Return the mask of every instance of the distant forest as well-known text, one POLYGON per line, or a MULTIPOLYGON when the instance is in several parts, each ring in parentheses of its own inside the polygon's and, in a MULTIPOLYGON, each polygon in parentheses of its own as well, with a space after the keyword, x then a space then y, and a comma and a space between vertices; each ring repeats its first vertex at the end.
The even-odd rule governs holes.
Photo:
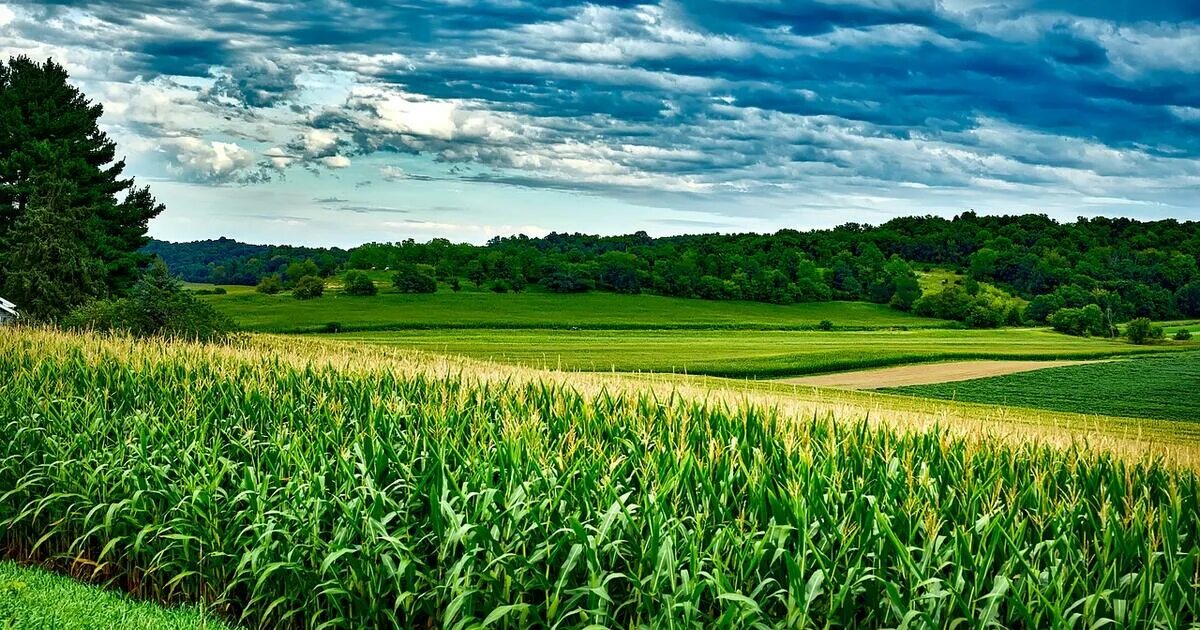
POLYGON ((1120 218, 1093 218, 1062 224, 1044 215, 981 216, 969 211, 951 219, 930 216, 898 218, 878 226, 849 223, 833 229, 808 231, 782 230, 774 234, 690 235, 653 238, 642 232, 618 237, 554 233, 541 238, 519 236, 493 239, 485 245, 455 244, 441 238, 426 242, 371 243, 350 249, 252 245, 224 239, 185 243, 151 242, 143 251, 160 256, 175 273, 192 282, 254 285, 267 281, 289 285, 310 274, 325 277, 351 270, 387 270, 397 274, 397 288, 434 285, 406 281, 405 275, 429 276, 456 289, 466 282, 500 292, 523 290, 532 285, 563 293, 597 290, 632 294, 641 292, 716 300, 739 299, 783 304, 832 300, 865 300, 982 327, 1045 321, 1062 309, 1098 309, 1108 327, 1139 316, 1158 320, 1200 316, 1200 223, 1170 220, 1146 222, 1120 218), (966 281, 922 295, 915 273, 933 267, 960 270, 966 281), (994 285, 1024 300, 997 300, 994 292, 978 290, 979 282, 994 285))

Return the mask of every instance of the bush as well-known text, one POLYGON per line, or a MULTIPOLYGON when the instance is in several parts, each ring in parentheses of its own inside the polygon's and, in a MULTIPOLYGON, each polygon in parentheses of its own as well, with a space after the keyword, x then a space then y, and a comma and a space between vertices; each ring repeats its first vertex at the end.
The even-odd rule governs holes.
POLYGON ((257 292, 269 295, 274 295, 280 293, 283 289, 283 285, 280 277, 276 274, 272 274, 262 278, 256 287, 257 292))
POLYGON ((235 330, 232 320, 184 289, 180 281, 171 276, 165 265, 160 260, 152 264, 134 286, 128 298, 94 301, 78 308, 64 318, 63 325, 67 328, 120 332, 142 337, 155 336, 203 341, 222 340, 235 330))
POLYGON ((329 322, 324 324, 320 330, 323 333, 339 333, 342 329, 342 325, 337 322, 329 322))
POLYGON ((826 319, 819 322, 817 326, 818 330, 825 331, 833 331, 834 325, 832 321, 826 319))
POLYGON ((511 287, 507 281, 503 280, 497 280, 490 286, 490 290, 497 294, 507 293, 510 291, 511 287))
POLYGON ((1174 340, 1179 341, 1187 341, 1192 338, 1192 334, 1186 329, 1181 329, 1177 331, 1173 337, 1174 340))
POLYGON ((393 286, 403 293, 435 293, 437 289, 437 283, 433 268, 427 265, 403 264, 398 266, 393 278, 393 286))
POLYGON ((1142 317, 1131 320, 1126 326, 1125 334, 1132 343, 1137 344, 1142 344, 1147 342, 1151 335, 1152 326, 1151 321, 1147 318, 1142 317))
POLYGON ((345 274, 343 282, 343 292, 348 295, 357 296, 371 296, 376 295, 378 290, 375 284, 366 273, 359 271, 350 271, 345 274))
POLYGON ((1004 315, 1002 311, 995 310, 980 304, 975 304, 969 308, 964 321, 970 328, 995 328, 1001 325, 1004 315))
POLYGON ((457 277, 453 277, 450 282, 450 287, 452 291, 456 293, 461 291, 462 287, 461 280, 457 277))
POLYGON ((1062 308, 1055 311, 1047 318, 1047 322, 1057 331, 1076 336, 1107 336, 1109 331, 1104 322, 1103 314, 1098 305, 1090 304, 1081 308, 1062 308))
POLYGON ((1137 344, 1145 344, 1153 341, 1160 340, 1164 337, 1164 332, 1161 326, 1154 326, 1149 318, 1142 317, 1132 320, 1127 324, 1125 334, 1132 343, 1137 344))
POLYGON ((295 284, 292 291, 293 297, 300 300, 304 300, 318 298, 323 295, 325 286, 323 281, 320 277, 310 275, 300 278, 295 284))
POLYGON ((953 286, 949 286, 938 292, 924 295, 915 301, 913 305, 913 311, 919 315, 944 319, 963 321, 967 315, 972 303, 971 298, 960 288, 953 286))

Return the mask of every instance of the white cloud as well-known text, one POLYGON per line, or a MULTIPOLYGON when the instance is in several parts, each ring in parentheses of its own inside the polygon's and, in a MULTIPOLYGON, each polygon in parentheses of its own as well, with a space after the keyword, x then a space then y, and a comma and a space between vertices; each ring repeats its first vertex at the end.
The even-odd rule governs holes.
POLYGON ((162 149, 169 157, 172 169, 188 178, 203 181, 213 181, 217 182, 235 180, 242 170, 252 167, 256 162, 251 152, 232 142, 209 141, 194 137, 180 137, 165 140, 162 144, 162 149))
POLYGON ((5 27, 15 19, 15 13, 5 4, 0 4, 0 28, 5 27))
POLYGON ((329 157, 335 152, 340 141, 336 133, 321 129, 310 129, 303 136, 301 141, 305 154, 310 157, 329 157))
POLYGON ((458 105, 455 101, 436 100, 397 91, 374 88, 360 88, 353 91, 349 105, 367 107, 374 113, 373 124, 379 129, 396 133, 424 136, 445 140, 452 140, 459 125, 456 120, 458 113, 458 105))
POLYGON ((327 167, 331 169, 341 169, 348 168, 351 164, 351 160, 343 155, 338 155, 321 158, 321 162, 327 167))
POLYGON ((264 155, 268 159, 272 166, 278 170, 283 170, 290 166, 299 159, 297 156, 290 154, 280 147, 272 147, 266 151, 264 155))
POLYGON ((1180 120, 1187 122, 1200 122, 1200 108, 1187 106, 1171 106, 1167 109, 1180 120))

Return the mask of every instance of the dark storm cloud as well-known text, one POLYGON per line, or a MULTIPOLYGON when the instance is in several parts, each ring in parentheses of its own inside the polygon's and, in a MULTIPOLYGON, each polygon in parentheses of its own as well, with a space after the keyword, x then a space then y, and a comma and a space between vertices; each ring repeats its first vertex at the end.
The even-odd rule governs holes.
MULTIPOLYGON (((1200 136, 1194 132, 1200 100, 1200 4, 1191 0, 1132 1, 1030 0, 991 3, 963 0, 665 0, 661 3, 492 0, 479 2, 328 0, 295 3, 58 1, 25 6, 35 17, 21 28, 30 40, 113 51, 112 77, 193 77, 211 81, 200 100, 253 112, 281 106, 293 115, 278 146, 311 160, 383 152, 423 154, 454 164, 474 163, 497 171, 460 177, 527 187, 620 193, 655 186, 680 194, 781 186, 811 177, 854 177, 937 186, 966 186, 978 178, 1025 185, 1053 182, 1057 168, 1099 173, 1195 176, 1200 136), (334 104, 305 100, 303 73, 339 75, 362 90, 334 104), (317 129, 339 138, 316 147, 302 134, 317 129), (69 26, 82 15, 101 27, 69 26)), ((280 153, 277 168, 299 162, 280 153)), ((246 127, 264 123, 243 112, 246 127)), ((157 119, 135 125, 170 125, 157 119)))

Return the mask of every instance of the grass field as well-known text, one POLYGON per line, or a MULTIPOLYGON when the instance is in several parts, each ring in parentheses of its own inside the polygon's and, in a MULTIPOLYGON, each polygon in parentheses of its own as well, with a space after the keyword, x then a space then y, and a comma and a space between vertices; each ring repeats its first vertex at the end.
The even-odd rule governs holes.
MULTIPOLYGON (((0 329, 0 422, 7 439, 0 441, 0 518, 8 555, 87 566, 100 578, 159 600, 198 602, 248 626, 551 627, 788 627, 821 626, 1179 627, 1200 616, 1194 573, 1200 561, 1200 482, 1195 471, 1137 457, 1119 459, 1077 441, 1048 447, 1036 428, 1016 439, 972 432, 948 414, 933 428, 928 411, 910 416, 839 406, 838 394, 806 389, 796 397, 731 390, 680 377, 678 387, 632 377, 562 374, 298 338, 250 338, 231 348, 0 329)), ((955 405, 855 393, 848 399, 955 405)))
POLYGON ((599 292, 565 295, 536 292, 516 294, 441 291, 430 295, 401 294, 382 289, 378 296, 362 297, 343 296, 332 290, 320 299, 300 301, 285 293, 274 296, 258 294, 250 287, 226 287, 229 294, 202 296, 248 330, 267 332, 317 332, 333 321, 344 330, 393 330, 438 328, 675 329, 811 329, 826 318, 839 328, 930 327, 949 326, 952 322, 919 317, 880 305, 857 302, 813 303, 786 305, 733 301, 710 301, 646 295, 623 295, 599 292))
POLYGON ((1131 353, 1154 352, 1200 346, 1178 343, 1139 347, 1120 341, 1074 337, 1039 329, 947 330, 932 329, 900 331, 670 331, 438 330, 343 333, 327 338, 454 354, 511 363, 555 369, 599 371, 649 371, 764 378, 886 366, 907 363, 979 358, 1040 359, 1095 358, 1131 353))
POLYGON ((1040 408, 1083 413, 1193 421, 1200 421, 1200 351, 1160 356, 1148 356, 1125 360, 1055 368, 988 378, 931 385, 920 385, 883 390, 896 393, 964 401, 1040 408))
POLYGON ((1157 322, 1155 323, 1163 327, 1166 337, 1169 338, 1180 330, 1187 330, 1192 333, 1194 337, 1200 337, 1200 320, 1180 320, 1176 321, 1157 322))
POLYGON ((189 630, 194 629, 223 630, 228 627, 220 620, 192 608, 166 609, 152 603, 131 601, 121 593, 108 591, 36 568, 22 567, 12 563, 0 561, 0 627, 15 630, 35 629, 86 630, 105 628, 125 628, 175 630, 189 630))

